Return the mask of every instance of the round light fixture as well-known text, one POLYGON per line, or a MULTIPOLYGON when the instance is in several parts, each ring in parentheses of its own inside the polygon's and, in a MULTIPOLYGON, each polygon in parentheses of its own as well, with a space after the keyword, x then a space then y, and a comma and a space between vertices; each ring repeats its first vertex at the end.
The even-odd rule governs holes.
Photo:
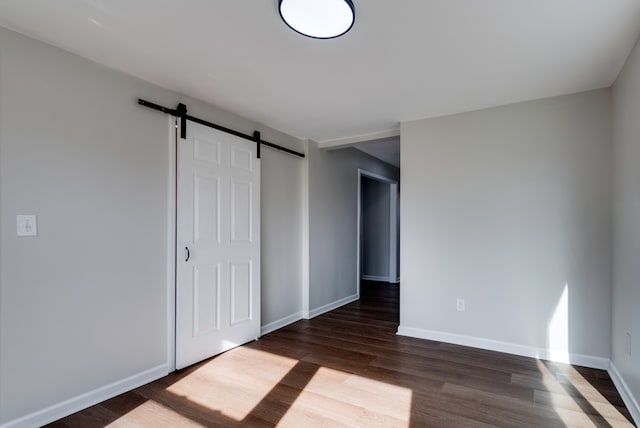
POLYGON ((353 25, 355 18, 355 10, 352 0, 279 0, 279 9, 280 15, 284 22, 295 31, 305 36, 313 38, 326 39, 338 37, 349 31, 353 25))

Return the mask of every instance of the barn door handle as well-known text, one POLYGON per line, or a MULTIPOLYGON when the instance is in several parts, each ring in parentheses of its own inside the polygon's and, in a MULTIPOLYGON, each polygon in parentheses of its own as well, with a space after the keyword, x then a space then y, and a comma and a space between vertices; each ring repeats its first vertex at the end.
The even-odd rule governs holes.
POLYGON ((186 253, 187 251, 187 255, 185 261, 186 262, 188 262, 190 257, 190 252, 188 247, 185 247, 186 253))

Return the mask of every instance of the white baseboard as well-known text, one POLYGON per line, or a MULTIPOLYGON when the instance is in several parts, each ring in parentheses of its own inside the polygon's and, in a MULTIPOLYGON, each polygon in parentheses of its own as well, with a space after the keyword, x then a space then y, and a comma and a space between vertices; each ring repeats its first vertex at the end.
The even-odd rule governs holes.
POLYGON ((362 274, 362 280, 372 281, 383 282, 391 282, 389 277, 387 276, 367 275, 362 274))
POLYGON ((303 318, 301 311, 296 313, 288 316, 267 324, 261 327, 261 335, 265 335, 269 333, 284 327, 297 321, 303 318))
POLYGON ((615 365, 611 360, 609 365, 608 372, 616 388, 620 394, 627 408, 631 414, 636 426, 640 426, 640 406, 633 394, 615 365))
POLYGON ((153 381, 165 376, 169 373, 167 363, 145 371, 78 396, 72 398, 51 406, 5 423, 1 428, 28 428, 45 425, 81 410, 153 381))
POLYGON ((343 298, 333 302, 311 310, 307 313, 303 312, 303 318, 310 319, 323 314, 330 311, 359 299, 359 294, 354 294, 354 295, 343 298))
POLYGON ((535 358, 578 365, 593 368, 605 370, 609 367, 609 359, 607 358, 571 353, 565 356, 559 357, 549 350, 544 348, 537 348, 518 344, 462 335, 416 328, 399 326, 397 334, 400 335, 437 341, 506 353, 535 358))

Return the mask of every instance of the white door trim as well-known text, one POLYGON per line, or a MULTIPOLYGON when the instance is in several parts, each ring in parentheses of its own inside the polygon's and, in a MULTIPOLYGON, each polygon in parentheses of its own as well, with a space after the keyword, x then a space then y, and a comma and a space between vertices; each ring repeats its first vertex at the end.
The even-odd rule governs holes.
POLYGON ((177 141, 179 137, 178 120, 172 116, 168 116, 168 178, 167 213, 167 269, 166 273, 167 277, 167 366, 169 371, 172 372, 176 370, 175 357, 176 344, 175 339, 175 311, 176 305, 175 301, 176 285, 176 230, 177 226, 176 219, 177 202, 176 198, 177 170, 177 141))
POLYGON ((397 226, 398 218, 398 182, 390 182, 390 207, 389 205, 390 212, 390 240, 389 263, 389 283, 399 283, 399 270, 397 253, 398 251, 398 230, 397 226))
POLYGON ((357 294, 360 295, 360 283, 362 275, 361 268, 361 250, 362 228, 362 176, 381 182, 389 184, 390 188, 390 232, 389 265, 389 273, 388 282, 393 283, 398 282, 398 265, 396 256, 398 248, 396 221, 397 223, 398 187, 398 182, 392 178, 359 168, 358 169, 357 225, 357 294))

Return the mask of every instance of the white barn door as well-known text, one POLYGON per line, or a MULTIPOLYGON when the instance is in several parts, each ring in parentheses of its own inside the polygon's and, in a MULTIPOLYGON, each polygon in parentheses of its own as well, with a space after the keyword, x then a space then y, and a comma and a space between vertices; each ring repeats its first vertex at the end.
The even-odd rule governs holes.
POLYGON ((180 369, 255 339, 260 336, 260 162, 256 155, 256 143, 193 122, 187 121, 187 140, 178 140, 176 270, 176 368, 180 369))

